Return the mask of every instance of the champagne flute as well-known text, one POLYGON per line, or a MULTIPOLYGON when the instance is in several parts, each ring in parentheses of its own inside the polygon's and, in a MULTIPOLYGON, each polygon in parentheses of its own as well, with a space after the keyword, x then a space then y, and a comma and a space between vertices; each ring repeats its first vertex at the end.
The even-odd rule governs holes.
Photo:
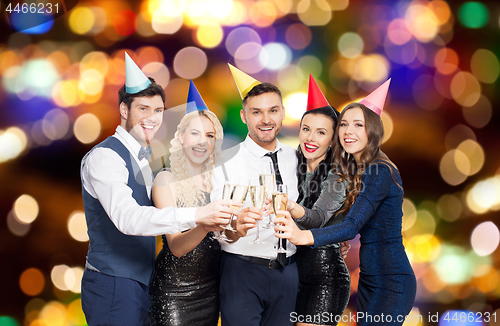
MULTIPOLYGON (((240 202, 242 205, 245 202, 248 190, 248 184, 243 182, 239 182, 233 186, 230 200, 231 199, 235 201, 240 202)), ((232 227, 231 223, 233 219, 234 215, 231 215, 230 222, 225 226, 222 227, 225 229, 233 232, 237 231, 232 227)), ((234 209, 239 209, 239 207, 237 206, 229 206, 234 209)))
MULTIPOLYGON (((288 198, 287 186, 282 184, 278 184, 276 188, 276 190, 272 195, 272 204, 276 217, 285 217, 282 215, 278 215, 276 212, 279 210, 286 210, 287 206, 288 198)), ((278 253, 286 253, 286 251, 283 247, 282 244, 283 242, 280 238, 279 244, 278 253)), ((281 232, 283 231, 278 231, 281 232)))
MULTIPOLYGON (((255 178, 250 179, 250 186, 249 188, 251 201, 253 206, 259 210, 263 207, 265 199, 266 191, 266 187, 260 184, 260 180, 255 178)), ((262 244, 267 243, 261 240, 260 241, 259 226, 259 220, 257 220, 257 234, 255 239, 249 243, 262 244)))
MULTIPOLYGON (((259 179, 260 185, 265 186, 266 194, 265 193, 265 198, 269 198, 271 197, 275 187, 275 179, 274 168, 272 163, 268 163, 267 168, 264 168, 263 174, 259 174, 259 179)), ((274 225, 271 216, 271 214, 267 213, 265 213, 263 217, 268 217, 268 223, 267 223, 262 227, 269 229, 274 228, 274 225)))
MULTIPOLYGON (((234 188, 237 186, 233 184, 232 185, 229 181, 225 181, 223 188, 222 199, 227 200, 231 199, 233 194, 234 188)), ((214 236, 214 240, 215 239, 221 242, 227 242, 231 241, 224 233, 220 233, 218 236, 214 236)), ((227 229, 228 226, 232 228, 231 225, 232 218, 232 214, 229 222, 227 226, 222 226, 222 228, 227 229)))

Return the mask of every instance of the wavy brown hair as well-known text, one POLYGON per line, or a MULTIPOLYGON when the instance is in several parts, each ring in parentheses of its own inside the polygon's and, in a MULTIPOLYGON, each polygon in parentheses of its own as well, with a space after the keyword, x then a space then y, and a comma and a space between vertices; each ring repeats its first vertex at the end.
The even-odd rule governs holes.
MULTIPOLYGON (((342 111, 338 119, 339 122, 332 142, 333 154, 332 171, 338 173, 340 177, 339 181, 347 180, 348 184, 344 206, 336 214, 344 213, 350 210, 358 195, 363 190, 363 185, 362 178, 367 167, 376 162, 386 165, 390 168, 392 178, 392 171, 391 167, 396 168, 394 164, 389 159, 386 154, 381 151, 381 146, 384 135, 384 130, 381 117, 361 103, 350 103, 342 111), (362 151, 360 157, 360 162, 356 162, 353 156, 346 152, 340 143, 339 135, 339 131, 344 116, 347 111, 355 108, 360 108, 363 112, 365 123, 364 123, 368 139, 366 147, 362 151)), ((393 177, 393 180, 400 188, 401 186, 395 182, 393 177)))

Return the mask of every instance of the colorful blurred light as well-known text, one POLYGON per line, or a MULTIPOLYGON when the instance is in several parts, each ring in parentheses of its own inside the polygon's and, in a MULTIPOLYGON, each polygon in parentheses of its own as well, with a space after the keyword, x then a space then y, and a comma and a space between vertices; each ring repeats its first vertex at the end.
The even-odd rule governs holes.
POLYGON ((381 117, 383 125, 384 131, 384 136, 382 142, 382 144, 389 140, 392 135, 394 127, 394 125, 391 116, 385 111, 383 111, 381 117))
POLYGON ((433 80, 433 76, 426 74, 420 74, 414 81, 412 89, 413 98, 416 103, 422 108, 428 110, 434 110, 440 107, 443 101, 442 95, 438 92, 434 86, 433 80))
POLYGON ((281 69, 285 67, 290 63, 292 58, 292 54, 290 49, 287 45, 280 43, 276 43, 272 42, 265 45, 262 49, 259 54, 259 59, 261 63, 265 67, 270 70, 277 70, 281 69))
POLYGON ((216 24, 204 24, 199 27, 196 32, 196 39, 201 46, 207 48, 213 48, 219 45, 223 39, 223 31, 220 25, 216 24))
POLYGON ((0 316, 0 326, 19 326, 18 322, 13 317, 5 316, 0 316))
POLYGON ((463 207, 460 199, 453 195, 447 194, 441 196, 437 203, 437 211, 441 219, 450 222, 456 221, 461 215, 463 211, 463 207))
POLYGON ((249 12, 249 16, 254 25, 258 27, 265 27, 269 26, 273 24, 277 17, 277 10, 273 2, 265 0, 261 0, 252 4, 249 12))
POLYGON ((460 21, 465 27, 473 29, 482 28, 488 23, 489 19, 489 11, 487 7, 483 3, 475 1, 472 1, 463 3, 459 9, 458 13, 458 17, 460 21))
POLYGON ((402 208, 403 212, 402 231, 405 231, 409 229, 415 224, 417 217, 417 213, 416 208, 412 201, 408 198, 404 198, 402 208))
POLYGON ((177 32, 182 26, 184 20, 182 11, 174 5, 166 5, 155 11, 152 17, 152 22, 151 22, 153 29, 156 33, 163 34, 173 34, 177 32))
POLYGON ((433 263, 435 269, 440 279, 448 284, 462 284, 468 281, 472 277, 474 268, 464 250, 460 247, 447 245, 443 245, 440 257, 435 261, 433 263))
POLYGON ((13 159, 17 157, 26 149, 27 145, 27 137, 24 131, 16 127, 11 127, 4 131, 0 129, 0 163, 13 159))
POLYGON ((160 85, 164 88, 168 85, 170 78, 170 73, 167 67, 161 62, 151 62, 143 67, 142 70, 146 76, 154 78, 156 83, 160 85))
POLYGON ((85 113, 77 118, 74 124, 73 129, 76 138, 81 142, 85 144, 91 143, 97 140, 101 132, 101 124, 98 118, 94 114, 90 113, 85 113))
POLYGON ((66 271, 71 269, 66 265, 57 265, 52 268, 51 275, 51 280, 55 287, 63 291, 68 291, 69 289, 66 285, 64 278, 66 271))
POLYGON ((254 43, 261 44, 261 39, 257 32, 251 28, 245 27, 238 27, 230 32, 226 38, 225 46, 229 54, 234 57, 239 47, 246 43, 254 43))
POLYGON ((496 55, 492 52, 488 50, 484 49, 477 49, 474 53, 471 59, 471 71, 476 78, 483 83, 492 84, 497 80, 500 73, 500 64, 498 59, 496 55))
POLYGON ((406 12, 405 17, 406 26, 416 39, 422 42, 426 43, 432 41, 438 33, 438 20, 432 10, 422 4, 412 3, 408 8, 406 12))
POLYGON ((60 109, 53 109, 46 113, 42 121, 42 128, 45 134, 49 139, 53 140, 57 140, 63 138, 67 133, 69 129, 70 125, 69 117, 65 112, 60 109))
POLYGON ((490 121, 493 114, 493 110, 491 102, 487 96, 481 95, 476 103, 470 107, 462 107, 462 111, 464 118, 470 126, 477 128, 482 128, 486 126, 490 121))
POLYGON ((500 233, 497 226, 492 222, 488 221, 482 223, 475 227, 472 233, 471 238, 471 245, 476 254, 480 256, 484 256, 492 254, 498 247, 500 240, 500 233))
POLYGON ((322 74, 323 70, 323 65, 321 61, 316 57, 312 55, 305 55, 300 58, 296 63, 299 68, 306 74, 310 74, 314 76, 319 76, 322 74))
POLYGON ((342 35, 339 39, 338 43, 338 47, 340 54, 347 58, 354 58, 358 56, 362 53, 364 48, 364 44, 363 40, 359 34, 351 32, 347 32, 342 35))
POLYGON ((263 48, 260 44, 252 42, 248 42, 241 45, 237 50, 234 56, 236 66, 240 69, 246 73, 251 74, 259 72, 263 70, 265 66, 261 61, 260 56, 263 48))
POLYGON ((459 144, 465 140, 470 139, 476 141, 476 137, 473 130, 467 126, 460 124, 450 129, 446 135, 445 140, 445 145, 447 150, 457 148, 459 144))
POLYGON ((477 214, 481 214, 486 212, 490 209, 498 210, 500 203, 500 177, 496 176, 479 182, 474 185, 468 192, 466 196, 466 201, 470 209, 477 214))
POLYGON ((445 47, 436 52, 434 59, 434 64, 437 70, 442 74, 446 75, 450 74, 454 72, 458 69, 459 59, 458 55, 453 49, 445 47))
POLYGON ((75 211, 69 216, 68 223, 68 230, 72 238, 78 241, 83 242, 87 242, 89 239, 87 232, 87 226, 84 212, 80 211, 75 211))
POLYGON ((39 212, 39 207, 38 203, 34 197, 24 194, 19 197, 15 200, 13 207, 13 211, 14 215, 18 221, 25 224, 29 224, 33 222, 38 216, 39 212))
POLYGON ((296 92, 284 97, 283 101, 283 105, 286 111, 285 119, 283 123, 286 126, 290 126, 297 125, 297 121, 301 121, 300 120, 302 116, 305 111, 307 104, 307 93, 303 92, 296 92))
POLYGON ((450 150, 441 158, 439 169, 442 177, 444 181, 453 186, 459 185, 465 181, 467 177, 467 174, 461 171, 469 172, 470 169, 469 162, 466 155, 461 152, 456 150, 450 150), (456 166, 459 164, 460 168, 456 166))
POLYGON ((82 35, 87 33, 91 31, 95 22, 95 17, 93 12, 90 8, 83 6, 79 6, 72 10, 69 16, 69 24, 70 28, 74 33, 82 35))
POLYGON ((453 78, 450 86, 450 90, 453 98, 459 105, 470 107, 477 103, 481 94, 481 86, 476 78, 472 74, 465 72, 458 72, 453 78))
POLYGON ((301 68, 293 64, 291 64, 286 67, 280 70, 279 70, 277 78, 280 89, 287 91, 295 91, 299 89, 304 83, 306 76, 301 68))
POLYGON ((310 29, 306 26, 302 24, 297 23, 289 26, 286 31, 285 36, 287 44, 292 48, 296 50, 301 50, 307 47, 310 43, 312 39, 312 33, 310 29))
POLYGON ((469 173, 466 175, 470 176, 475 174, 480 171, 483 166, 485 160, 485 156, 484 151, 480 145, 480 144, 473 140, 469 139, 464 141, 457 147, 457 151, 462 152, 467 157, 469 164, 469 173))
POLYGON ((305 25, 312 26, 321 26, 325 25, 331 21, 332 17, 332 13, 331 8, 328 2, 324 0, 301 0, 297 5, 297 10, 299 18, 305 25))
MULTIPOLYGON (((374 54, 372 55, 366 56, 359 60, 355 65, 354 72, 352 76, 356 81, 361 82, 365 81, 371 84, 378 84, 383 81, 387 80, 389 74, 390 68, 390 64, 384 56, 374 54)), ((373 85, 366 85, 368 89, 364 89, 367 91, 373 90, 373 85)))
POLYGON ((24 270, 21 275, 19 281, 19 285, 21 289, 26 295, 31 296, 35 296, 41 293, 44 288, 45 284, 45 280, 44 276, 40 270, 35 268, 29 268, 24 270))
POLYGON ((407 229, 403 232, 404 236, 410 240, 413 243, 418 245, 429 241, 434 234, 436 229, 436 223, 435 219, 429 211, 425 210, 417 210, 416 214, 417 216, 415 223, 411 227, 407 229))
POLYGON ((55 326, 66 326, 67 312, 66 307, 62 303, 55 301, 50 301, 40 312, 40 318, 46 325, 55 326))
POLYGON ((25 236, 29 231, 31 227, 31 224, 29 224, 21 223, 14 215, 12 211, 10 211, 7 216, 6 220, 6 224, 9 231, 13 234, 17 236, 25 236))
POLYGON ((187 79, 193 79, 197 78, 203 74, 207 68, 207 64, 208 60, 206 54, 200 49, 196 47, 185 47, 178 52, 175 56, 173 64, 175 73, 181 77, 187 79))
POLYGON ((135 32, 136 28, 135 29, 136 14, 130 10, 126 9, 120 11, 114 15, 112 24, 117 33, 122 36, 127 36, 131 35, 135 32))

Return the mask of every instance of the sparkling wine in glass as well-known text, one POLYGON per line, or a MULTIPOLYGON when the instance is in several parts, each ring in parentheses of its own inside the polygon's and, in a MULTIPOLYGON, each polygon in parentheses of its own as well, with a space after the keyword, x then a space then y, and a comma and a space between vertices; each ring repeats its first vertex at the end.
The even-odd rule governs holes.
MULTIPOLYGON (((274 192, 275 184, 275 179, 274 168, 272 163, 269 163, 269 165, 265 166, 263 173, 259 175, 259 181, 260 185, 265 186, 266 190, 265 198, 270 198, 273 192, 274 192)), ((271 214, 265 214, 264 217, 268 217, 268 223, 267 223, 262 227, 270 229, 275 227, 271 217, 271 214)))
MULTIPOLYGON (((272 194, 272 204, 274 212, 277 218, 278 217, 285 217, 282 215, 278 215, 276 212, 279 210, 286 210, 287 206, 288 198, 288 194, 286 185, 279 184, 276 188, 277 191, 272 194)), ((278 253, 286 253, 286 251, 283 247, 282 244, 282 240, 280 240, 279 243, 278 253)))
MULTIPOLYGON (((245 202, 248 190, 248 186, 246 185, 241 184, 237 184, 232 186, 231 190, 232 190, 230 199, 241 203, 242 204, 245 202)), ((231 222, 234 216, 233 214, 230 219, 230 223, 222 228, 231 231, 236 232, 236 230, 231 226, 231 222)), ((229 206, 234 209, 239 209, 239 207, 237 206, 229 206)))
MULTIPOLYGON (((260 185, 260 182, 257 182, 252 179, 250 183, 249 191, 251 200, 254 207, 260 210, 263 206, 265 201, 266 195, 266 187, 262 185, 260 185)), ((257 234, 255 240, 250 243, 260 244, 264 244, 267 243, 261 240, 260 241, 259 226, 259 220, 257 220, 257 234)))

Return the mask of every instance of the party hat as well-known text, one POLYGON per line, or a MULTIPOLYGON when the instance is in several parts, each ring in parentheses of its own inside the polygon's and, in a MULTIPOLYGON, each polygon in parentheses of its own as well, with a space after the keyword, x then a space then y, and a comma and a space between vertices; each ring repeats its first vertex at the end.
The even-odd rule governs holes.
POLYGON ((262 83, 258 81, 230 64, 228 64, 237 87, 239 92, 242 99, 244 99, 250 90, 257 85, 261 84, 262 83))
POLYGON ((151 82, 145 75, 141 70, 130 57, 125 51, 125 60, 126 82, 126 92, 130 94, 135 94, 147 88, 151 83, 151 82))
POLYGON ((330 106, 324 95, 315 81, 311 74, 310 73, 309 82, 308 97, 306 111, 308 111, 319 108, 323 107, 327 107, 330 106))
POLYGON ((191 79, 188 93, 186 109, 185 114, 187 114, 196 111, 200 111, 209 110, 203 99, 200 94, 195 85, 193 81, 191 79))
POLYGON ((371 93, 369 95, 359 102, 367 107, 371 110, 376 113, 380 116, 382 113, 389 87, 391 79, 388 79, 385 83, 380 86, 371 93))

